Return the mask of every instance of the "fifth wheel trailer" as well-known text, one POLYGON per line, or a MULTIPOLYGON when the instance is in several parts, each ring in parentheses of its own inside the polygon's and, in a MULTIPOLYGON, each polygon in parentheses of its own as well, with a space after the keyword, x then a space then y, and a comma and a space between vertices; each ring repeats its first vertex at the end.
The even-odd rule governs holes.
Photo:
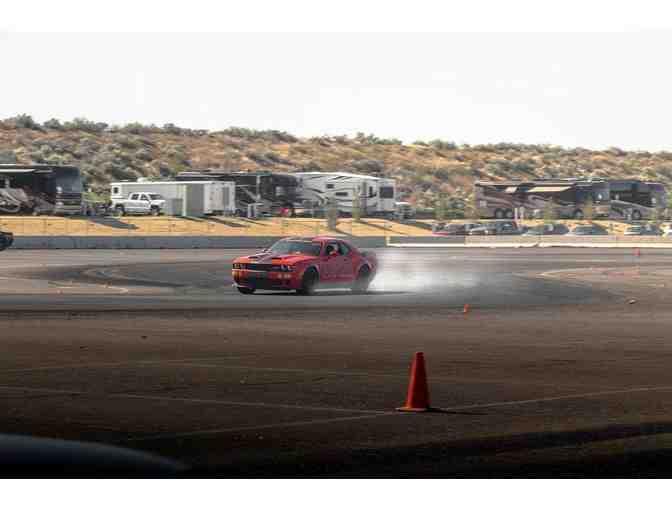
POLYGON ((294 207, 301 195, 300 182, 293 174, 266 172, 254 172, 228 171, 216 169, 208 169, 199 171, 182 172, 177 175, 177 181, 189 181, 214 180, 231 183, 235 186, 236 214, 242 216, 247 214, 249 206, 255 206, 259 215, 274 215, 294 216, 294 207))
POLYGON ((362 216, 394 216, 396 209, 396 192, 394 179, 338 172, 300 172, 293 174, 301 181, 302 199, 304 207, 324 208, 330 199, 335 201, 339 211, 348 214, 352 213, 358 201, 362 216))
POLYGON ((192 216, 196 217, 210 215, 233 214, 235 210, 235 187, 232 183, 219 181, 156 181, 140 180, 135 182, 126 181, 111 183, 111 199, 118 199, 126 198, 131 193, 153 193, 161 195, 166 201, 164 214, 176 216, 192 216))
POLYGON ((26 165, 16 164, 0 164, 0 214, 67 215, 77 215, 82 213, 82 193, 83 189, 81 173, 77 167, 65 165, 35 164, 26 165))

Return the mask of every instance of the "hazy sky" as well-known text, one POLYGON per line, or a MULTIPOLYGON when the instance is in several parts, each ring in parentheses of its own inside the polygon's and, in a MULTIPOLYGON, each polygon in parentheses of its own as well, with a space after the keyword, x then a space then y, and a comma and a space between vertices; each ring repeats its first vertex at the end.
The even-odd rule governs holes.
POLYGON ((439 138, 470 144, 499 142, 544 143, 595 148, 617 146, 628 149, 672 150, 672 74, 669 61, 672 30, 622 33, 533 34, 43 34, 5 33, 0 36, 3 78, 0 82, 0 118, 27 112, 40 121, 53 117, 65 120, 78 116, 110 123, 138 122, 161 124, 171 122, 181 126, 214 130, 232 126, 284 130, 302 136, 371 132, 382 137, 396 137, 406 141, 439 138))

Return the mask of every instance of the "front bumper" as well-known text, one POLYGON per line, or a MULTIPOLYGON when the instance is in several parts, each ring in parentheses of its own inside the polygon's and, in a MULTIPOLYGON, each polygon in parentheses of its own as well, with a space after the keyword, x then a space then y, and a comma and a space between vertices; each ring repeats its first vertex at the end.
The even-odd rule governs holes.
POLYGON ((232 274, 235 286, 265 290, 295 290, 300 286, 296 283, 297 279, 294 273, 289 272, 261 271, 257 271, 241 269, 233 269, 232 274))

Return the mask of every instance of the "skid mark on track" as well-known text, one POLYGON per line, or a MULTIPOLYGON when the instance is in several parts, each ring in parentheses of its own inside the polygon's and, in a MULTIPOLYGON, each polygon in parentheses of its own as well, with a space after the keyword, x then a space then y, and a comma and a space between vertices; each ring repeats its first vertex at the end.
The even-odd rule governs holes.
MULTIPOLYGON (((49 394, 114 398, 178 402, 201 404, 277 408, 304 410, 312 411, 356 413, 356 416, 343 417, 259 425, 253 426, 197 430, 168 434, 130 438, 129 441, 145 441, 218 434, 289 427, 297 427, 382 417, 399 416, 405 416, 397 412, 308 406, 255 402, 243 402, 208 399, 169 397, 133 394, 101 394, 72 390, 59 390, 48 388, 9 386, 2 385, 0 390, 31 392, 49 394)), ((641 387, 563 395, 553 397, 462 405, 436 409, 445 413, 452 415, 457 411, 535 404, 567 400, 582 399, 622 394, 664 391, 672 391, 672 386, 661 386, 657 387, 641 387)))
MULTIPOLYGON (((128 439, 133 442, 167 439, 175 439, 205 435, 211 435, 261 430, 307 426, 391 416, 411 416, 396 412, 378 412, 372 415, 326 419, 310 420, 253 426, 213 429, 191 431, 180 433, 138 437, 128 439)), ((468 405, 443 408, 435 408, 438 411, 453 415, 458 411, 476 409, 485 409, 494 407, 513 406, 567 400, 588 398, 619 394, 655 391, 672 391, 672 386, 665 387, 633 388, 619 390, 595 392, 542 398, 468 405)))
POLYGON ((521 405, 558 401, 589 398, 622 394, 664 391, 672 391, 672 386, 662 386, 660 387, 647 387, 631 388, 616 390, 608 390, 576 394, 564 395, 552 397, 547 397, 536 399, 529 399, 513 401, 509 401, 486 403, 458 406, 438 409, 445 411, 455 411, 486 408, 521 405))
POLYGON ((142 360, 117 362, 95 363, 56 365, 51 365, 35 367, 31 367, 4 369, 0 369, 0 373, 15 373, 37 371, 59 370, 72 369, 88 369, 142 365, 180 364, 186 364, 193 361, 197 362, 202 361, 209 361, 218 359, 229 360, 237 359, 245 356, 239 356, 214 357, 202 358, 190 358, 159 360, 142 360))
MULTIPOLYGON (((200 368, 213 368, 231 370, 266 371, 270 372, 319 374, 327 376, 346 377, 361 377, 405 380, 409 377, 407 373, 399 373, 387 374, 371 372, 351 371, 344 370, 340 371, 313 369, 266 367, 212 364, 193 362, 171 362, 167 361, 166 364, 176 364, 187 367, 200 368)), ((504 383, 510 385, 521 385, 528 386, 533 383, 536 386, 557 388, 561 386, 556 383, 545 383, 534 381, 514 381, 507 379, 493 379, 473 377, 449 376, 431 376, 429 381, 456 383, 454 382, 487 383, 499 384, 504 383)))
POLYGON ((229 433, 237 433, 241 432, 265 430, 277 428, 286 428, 327 424, 352 421, 375 418, 383 416, 395 416, 400 414, 397 412, 380 412, 374 415, 354 416, 301 421, 242 427, 198 430, 179 433, 134 437, 127 439, 127 441, 132 442, 149 441, 167 439, 176 439, 207 435, 213 435, 229 433))
POLYGON ((260 407, 303 410, 321 412, 341 412, 374 415, 385 414, 385 411, 380 411, 314 406, 309 406, 275 403, 232 401, 216 399, 205 399, 182 397, 169 397, 149 395, 118 393, 101 393, 87 392, 79 390, 60 390, 49 388, 44 388, 1 385, 0 390, 19 391, 64 395, 73 395, 87 397, 105 398, 132 399, 155 401, 176 402, 199 404, 251 407, 260 407))
MULTIPOLYGON (((206 361, 221 360, 232 360, 249 357, 245 355, 238 356, 198 358, 137 361, 60 365, 4 369, 0 369, 0 373, 24 373, 54 370, 87 369, 123 367, 131 367, 138 365, 158 366, 163 365, 175 365, 190 368, 202 368, 286 373, 309 374, 342 377, 362 377, 388 379, 407 380, 408 373, 385 374, 372 372, 350 371, 345 370, 341 371, 314 369, 289 368, 281 367, 263 367, 213 364, 206 361)), ((514 381, 506 379, 493 379, 473 377, 451 376, 432 376, 430 381, 455 383, 456 382, 492 384, 498 384, 503 383, 514 386, 533 384, 538 387, 559 387, 558 383, 546 383, 535 381, 514 381)))

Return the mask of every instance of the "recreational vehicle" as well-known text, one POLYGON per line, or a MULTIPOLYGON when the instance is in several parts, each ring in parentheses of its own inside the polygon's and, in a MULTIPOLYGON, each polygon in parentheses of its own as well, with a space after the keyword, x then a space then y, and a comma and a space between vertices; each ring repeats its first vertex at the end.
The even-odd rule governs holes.
POLYGON ((324 209, 331 199, 335 202, 340 213, 350 214, 358 207, 362 216, 393 216, 396 210, 395 189, 395 181, 391 179, 346 173, 310 172, 302 172, 294 174, 302 183, 302 203, 304 207, 319 209, 324 209))

